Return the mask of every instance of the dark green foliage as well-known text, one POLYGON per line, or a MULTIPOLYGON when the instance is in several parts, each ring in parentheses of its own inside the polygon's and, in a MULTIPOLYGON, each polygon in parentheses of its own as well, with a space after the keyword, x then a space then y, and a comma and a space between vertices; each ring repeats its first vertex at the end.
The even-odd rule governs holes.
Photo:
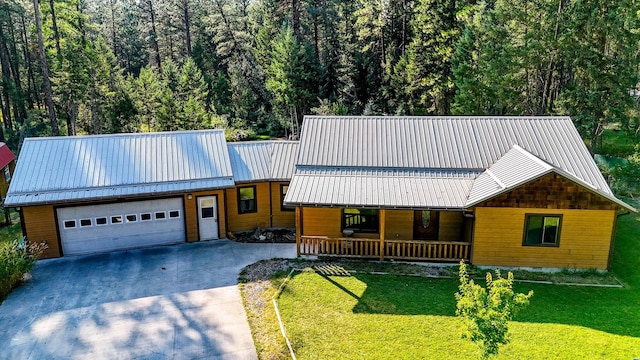
POLYGON ((10 293, 12 289, 23 281, 24 274, 28 273, 35 264, 39 256, 45 248, 44 245, 26 242, 24 244, 18 239, 7 242, 0 243, 0 301, 4 300, 6 296, 10 293))

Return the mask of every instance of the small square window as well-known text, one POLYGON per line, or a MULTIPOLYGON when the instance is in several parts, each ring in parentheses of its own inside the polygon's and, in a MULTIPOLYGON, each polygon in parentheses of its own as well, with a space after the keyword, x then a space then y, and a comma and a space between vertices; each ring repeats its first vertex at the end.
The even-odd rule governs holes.
POLYGON ((98 217, 94 219, 96 220, 95 221, 96 225, 106 225, 107 223, 107 218, 105 217, 98 217))
POLYGON ((152 219, 151 214, 152 213, 144 213, 140 214, 140 217, 141 221, 150 221, 152 219))
POLYGON ((127 223, 137 222, 137 215, 135 214, 129 214, 125 216, 125 218, 127 223))
POLYGON ((4 169, 5 177, 5 179, 8 183, 11 180, 11 176, 9 166, 6 166, 4 169))
POLYGON ((561 225, 561 215, 549 215, 527 214, 525 220, 525 230, 523 243, 524 245, 543 246, 558 246, 559 242, 561 225))
POLYGON ((166 212, 162 211, 164 212, 155 212, 155 220, 164 220, 166 217, 166 212))
POLYGON ((90 218, 86 218, 88 219, 81 219, 80 222, 80 226, 83 227, 88 227, 92 226, 92 219, 90 218))
POLYGON ((174 211, 169 211, 169 217, 172 218, 179 218, 180 216, 180 211, 178 210, 172 210, 174 211))
POLYGON ((247 187, 239 187, 237 191, 238 199, 238 214, 252 213, 257 212, 256 195, 256 186, 249 186, 247 187))
POLYGON ((64 223, 64 227, 65 229, 76 228, 76 220, 65 220, 64 223))
POLYGON ((119 224, 123 223, 123 219, 122 215, 117 215, 115 216, 111 216, 111 224, 119 224))
POLYGON ((290 186, 283 184, 282 183, 280 187, 281 193, 281 211, 294 211, 296 207, 292 206, 285 206, 284 204, 284 200, 286 195, 288 191, 288 187, 290 186))

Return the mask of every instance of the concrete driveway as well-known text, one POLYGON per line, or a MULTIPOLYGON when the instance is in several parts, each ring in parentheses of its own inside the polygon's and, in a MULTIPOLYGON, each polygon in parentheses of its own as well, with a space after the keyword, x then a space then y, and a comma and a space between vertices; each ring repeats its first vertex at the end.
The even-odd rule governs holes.
POLYGON ((32 272, 33 278, 10 295, 0 307, 0 358, 9 359, 253 359, 257 357, 237 285, 238 272, 245 266, 259 260, 277 257, 295 257, 295 244, 245 244, 224 240, 115 252, 104 254, 39 261, 32 272))

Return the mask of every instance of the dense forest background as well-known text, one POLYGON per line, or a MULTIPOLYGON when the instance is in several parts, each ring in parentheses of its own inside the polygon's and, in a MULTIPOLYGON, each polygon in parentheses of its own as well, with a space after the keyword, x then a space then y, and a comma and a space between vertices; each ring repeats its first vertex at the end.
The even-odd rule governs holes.
POLYGON ((639 132, 638 77, 640 70, 640 0, 495 0, 475 1, 453 0, 130 0, 0 0, 0 63, 2 70, 0 139, 16 149, 25 136, 93 134, 225 127, 232 139, 247 139, 256 136, 296 136, 304 114, 493 115, 531 115, 570 114, 594 151, 603 129, 614 122, 624 131, 639 132))

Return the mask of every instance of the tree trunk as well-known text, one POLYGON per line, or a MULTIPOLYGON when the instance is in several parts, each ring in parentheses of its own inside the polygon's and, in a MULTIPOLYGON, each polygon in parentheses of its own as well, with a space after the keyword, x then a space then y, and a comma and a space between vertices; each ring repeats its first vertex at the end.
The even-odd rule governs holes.
POLYGON ((11 71, 9 61, 9 56, 6 44, 7 39, 4 34, 4 25, 0 22, 0 65, 2 69, 2 92, 3 102, 2 111, 4 127, 8 129, 12 127, 12 114, 10 109, 12 102, 10 97, 11 85, 11 71))
POLYGON ((39 54, 42 69, 43 85, 43 90, 45 99, 45 103, 48 110, 48 114, 51 125, 52 133, 53 136, 59 136, 59 131, 53 100, 51 84, 50 82, 47 61, 45 53, 40 13, 38 0, 33 0, 35 20, 37 31, 39 54))
POLYGON ((61 62, 62 60, 62 55, 60 45, 60 38, 59 31, 57 25, 57 20, 55 11, 54 0, 49 0, 50 10, 51 8, 52 22, 52 29, 54 33, 54 37, 56 48, 58 61, 61 62))
POLYGON ((186 44, 187 56, 191 57, 192 51, 190 25, 189 1, 190 0, 184 0, 183 3, 184 7, 183 12, 185 32, 186 44))
POLYGON ((153 7, 153 0, 146 0, 147 6, 148 4, 149 17, 151 21, 151 26, 150 39, 152 47, 154 51, 155 61, 159 71, 162 69, 161 62, 159 47, 157 39, 156 22, 156 16, 155 11, 153 7))
POLYGON ((28 47, 28 40, 25 21, 24 14, 21 14, 22 39, 24 46, 23 45, 24 60, 27 67, 27 100, 30 108, 33 109, 36 102, 39 102, 36 90, 31 58, 28 47))
POLYGON ((118 56, 118 49, 116 35, 115 13, 114 4, 115 6, 116 0, 110 0, 111 20, 111 33, 113 52, 116 57, 118 56))
POLYGON ((15 116, 23 122, 26 118, 27 114, 26 115, 25 99, 24 92, 22 86, 22 82, 20 76, 20 58, 18 54, 17 45, 13 21, 11 17, 9 17, 9 25, 10 35, 12 40, 11 47, 11 55, 10 60, 13 76, 14 81, 16 89, 16 104, 17 110, 15 116))

